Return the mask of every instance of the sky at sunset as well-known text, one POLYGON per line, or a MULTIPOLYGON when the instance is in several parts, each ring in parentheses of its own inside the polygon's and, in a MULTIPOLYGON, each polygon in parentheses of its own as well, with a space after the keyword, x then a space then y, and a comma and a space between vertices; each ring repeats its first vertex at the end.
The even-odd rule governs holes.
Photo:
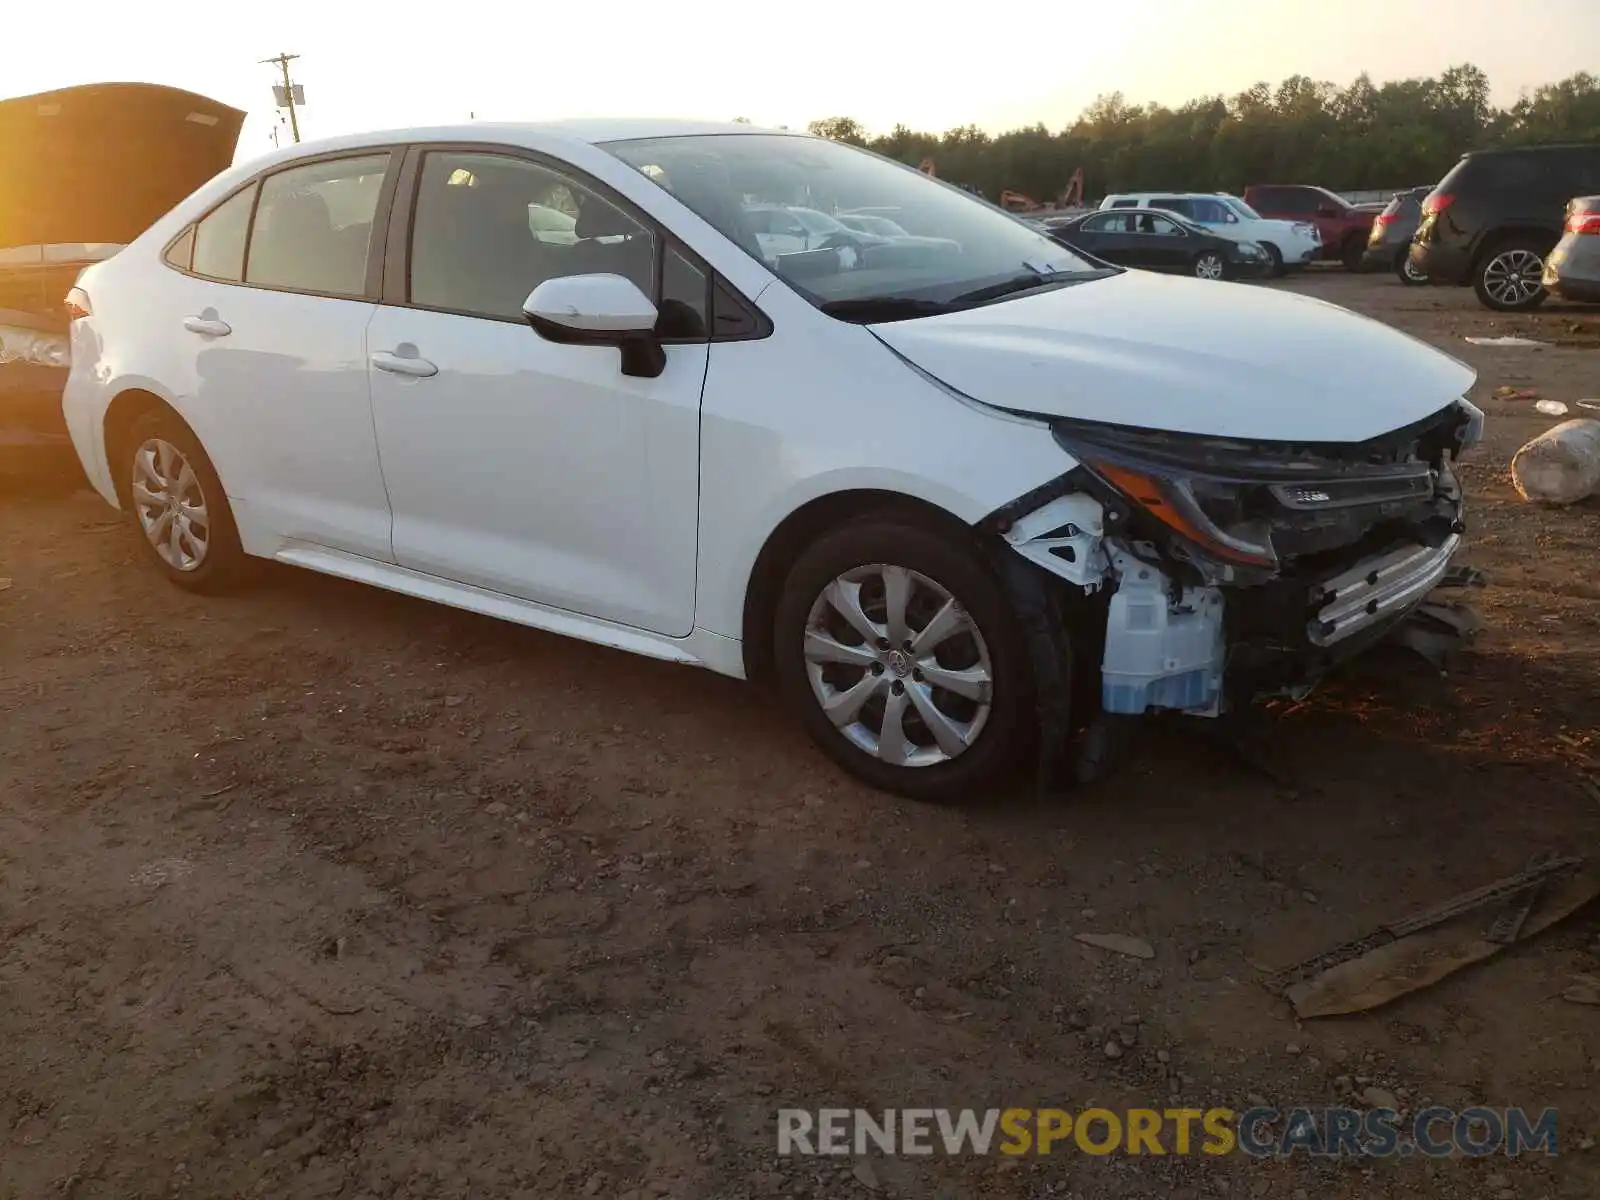
POLYGON ((493 3, 362 5, 294 0, 254 7, 247 22, 232 5, 206 16, 192 4, 148 0, 140 5, 75 9, 74 19, 6 54, 0 94, 12 96, 90 81, 145 81, 184 87, 249 111, 238 155, 251 158, 271 147, 274 69, 257 61, 283 50, 301 54, 294 76, 307 90, 303 136, 462 120, 631 115, 733 118, 798 127, 822 115, 853 115, 875 133, 900 122, 933 131, 971 122, 994 131, 1038 121, 1059 129, 1102 92, 1170 104, 1298 74, 1345 84, 1365 70, 1377 81, 1433 74, 1467 61, 1488 73, 1498 105, 1513 103, 1521 91, 1584 70, 1600 70, 1600 0, 1202 0, 1136 0, 1115 4, 1029 5, 1025 23, 983 6, 881 0, 858 5, 715 3, 671 5, 622 0, 572 6, 493 3))

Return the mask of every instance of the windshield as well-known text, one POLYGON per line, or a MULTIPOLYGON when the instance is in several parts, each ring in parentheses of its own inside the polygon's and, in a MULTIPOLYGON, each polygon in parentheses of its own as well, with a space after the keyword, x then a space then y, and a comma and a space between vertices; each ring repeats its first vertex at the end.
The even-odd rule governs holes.
POLYGON ((848 145, 796 135, 728 133, 609 142, 604 148, 642 172, 825 311, 842 316, 901 306, 885 320, 995 301, 1013 293, 1096 278, 1108 272, 991 205, 910 168, 848 145), (893 211, 897 227, 920 238, 890 241, 861 234, 830 214, 893 211), (805 228, 810 237, 797 237, 781 224, 784 210, 805 228))
POLYGON ((1248 220, 1256 221, 1263 220, 1260 214, 1243 201, 1233 196, 1220 196, 1219 199, 1241 217, 1248 220))

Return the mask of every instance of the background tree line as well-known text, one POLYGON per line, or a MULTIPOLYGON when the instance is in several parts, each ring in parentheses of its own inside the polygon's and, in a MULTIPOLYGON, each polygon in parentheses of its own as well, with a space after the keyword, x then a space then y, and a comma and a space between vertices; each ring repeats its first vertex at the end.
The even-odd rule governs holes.
POLYGON ((993 136, 970 124, 935 135, 898 124, 890 133, 871 135, 852 117, 832 117, 809 123, 812 133, 860 145, 915 166, 931 156, 941 179, 973 186, 993 200, 1006 188, 1043 201, 1059 196, 1076 167, 1084 170, 1086 199, 1116 191, 1173 188, 1238 192, 1251 183, 1312 183, 1347 191, 1431 184, 1444 175, 1464 151, 1494 145, 1556 140, 1600 140, 1600 79, 1586 71, 1540 88, 1503 110, 1491 106, 1486 74, 1471 64, 1451 67, 1436 78, 1408 79, 1375 86, 1365 72, 1346 88, 1295 74, 1275 87, 1263 82, 1233 96, 1203 96, 1174 109, 1159 104, 1133 105, 1119 92, 1100 96, 1069 126, 1054 134, 1042 123, 993 136))

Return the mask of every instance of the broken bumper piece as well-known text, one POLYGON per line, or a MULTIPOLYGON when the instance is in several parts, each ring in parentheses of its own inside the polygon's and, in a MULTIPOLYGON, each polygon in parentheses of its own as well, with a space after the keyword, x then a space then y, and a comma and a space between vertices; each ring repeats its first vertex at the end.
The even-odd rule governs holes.
POLYGON ((1460 534, 1453 534, 1437 548, 1411 543, 1363 560, 1312 590, 1312 600, 1321 605, 1307 626, 1307 639, 1316 647, 1328 647, 1381 623, 1385 625, 1418 604, 1445 574, 1461 541, 1460 534))

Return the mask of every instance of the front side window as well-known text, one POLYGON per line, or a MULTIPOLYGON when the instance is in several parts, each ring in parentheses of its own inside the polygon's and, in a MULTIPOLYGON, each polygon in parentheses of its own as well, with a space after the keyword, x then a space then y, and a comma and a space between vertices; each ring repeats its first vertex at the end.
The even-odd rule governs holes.
POLYGON ((264 178, 250 239, 244 282, 267 287, 359 298, 366 293, 368 258, 374 220, 390 155, 380 154, 316 162, 280 171, 264 178))
MULTIPOLYGON (((654 293, 655 238, 643 225, 594 190, 544 165, 504 155, 433 150, 425 155, 419 181, 410 252, 409 300, 419 306, 519 321, 530 293, 547 279, 588 273, 614 273, 632 280, 647 296, 654 293)), ((699 316, 703 323, 705 301, 701 296, 699 316)))
POLYGON ((253 184, 230 197, 198 223, 194 232, 192 267, 185 263, 194 273, 218 280, 236 282, 243 279, 245 247, 256 188, 253 184))
POLYGON ((1174 210, 1183 215, 1202 224, 1221 224, 1236 223, 1238 218, 1226 203, 1217 199, 1196 197, 1184 201, 1186 208, 1174 210))
POLYGON ((836 316, 886 311, 885 301, 906 315, 999 300, 1011 292, 1093 279, 1110 272, 1091 264, 1035 228, 966 193, 892 161, 841 143, 796 135, 732 133, 621 141, 603 147, 661 186, 811 302, 836 316), (893 239, 864 235, 836 219, 835 214, 890 211, 907 236, 893 239), (814 228, 799 247, 779 230, 814 228))

